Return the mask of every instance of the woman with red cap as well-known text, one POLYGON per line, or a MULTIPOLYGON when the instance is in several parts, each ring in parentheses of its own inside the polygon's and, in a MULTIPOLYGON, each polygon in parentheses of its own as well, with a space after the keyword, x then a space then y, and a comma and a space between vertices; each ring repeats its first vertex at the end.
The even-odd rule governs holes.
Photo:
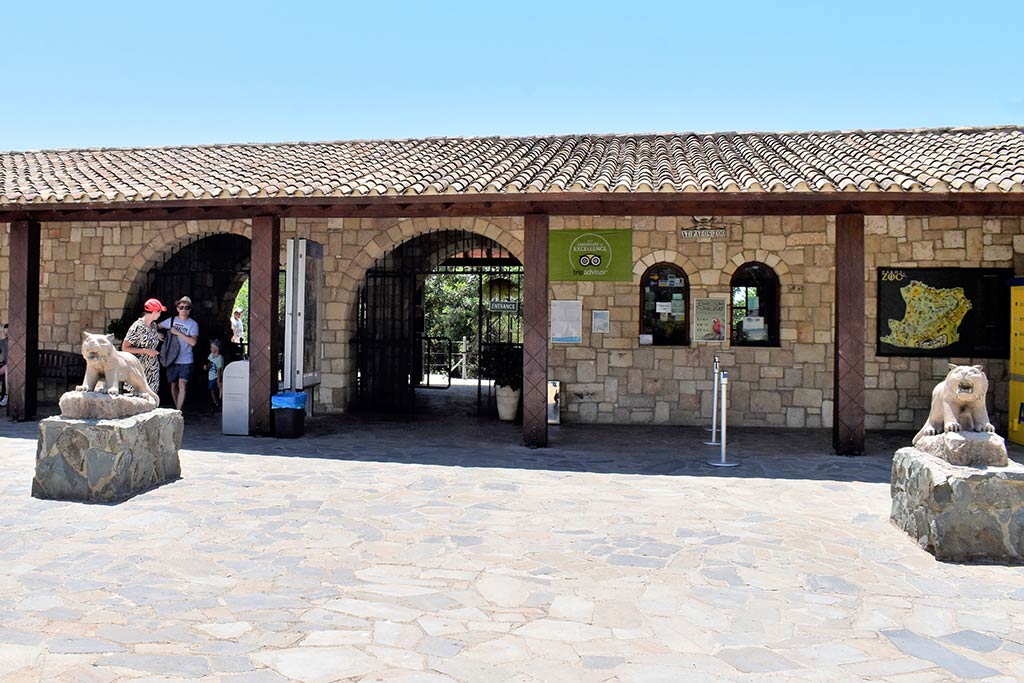
POLYGON ((121 350, 138 356, 145 372, 147 383, 154 393, 159 393, 160 372, 158 344, 165 336, 158 330, 156 322, 162 312, 168 310, 158 299, 152 298, 145 302, 143 315, 131 325, 122 343, 121 350))

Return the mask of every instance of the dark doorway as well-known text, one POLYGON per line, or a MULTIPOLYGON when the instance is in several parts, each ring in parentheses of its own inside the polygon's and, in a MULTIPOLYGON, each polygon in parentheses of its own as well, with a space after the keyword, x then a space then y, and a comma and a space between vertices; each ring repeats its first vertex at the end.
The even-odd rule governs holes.
POLYGON ((359 294, 354 349, 357 362, 355 408, 402 413, 483 414, 493 411, 493 379, 488 358, 513 358, 521 369, 522 332, 522 264, 494 240, 468 231, 446 230, 423 234, 400 245, 369 268, 359 294))
MULTIPOLYGON (((197 236, 145 273, 141 285, 133 290, 138 293, 128 301, 121 323, 125 328, 138 318, 144 301, 152 297, 158 298, 169 310, 161 319, 174 315, 174 302, 182 296, 188 295, 193 301, 191 316, 199 324, 199 340, 194 349, 195 364, 187 398, 188 404, 207 404, 210 400, 203 366, 209 353, 210 339, 220 339, 224 344, 222 350, 228 362, 232 361, 230 318, 237 294, 249 276, 250 258, 250 241, 247 237, 231 234, 218 234, 203 237, 197 236)), ((165 405, 170 397, 166 382, 162 379, 160 395, 165 405)), ((124 338, 122 331, 117 338, 124 338)))

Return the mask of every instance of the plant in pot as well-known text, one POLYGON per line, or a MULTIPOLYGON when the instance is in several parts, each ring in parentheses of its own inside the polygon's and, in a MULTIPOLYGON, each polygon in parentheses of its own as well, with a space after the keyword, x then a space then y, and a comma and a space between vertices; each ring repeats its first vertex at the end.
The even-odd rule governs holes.
POLYGON ((487 366, 488 374, 493 380, 496 388, 496 397, 499 419, 506 421, 512 421, 516 418, 523 381, 522 350, 520 346, 509 344, 494 345, 489 349, 487 366))

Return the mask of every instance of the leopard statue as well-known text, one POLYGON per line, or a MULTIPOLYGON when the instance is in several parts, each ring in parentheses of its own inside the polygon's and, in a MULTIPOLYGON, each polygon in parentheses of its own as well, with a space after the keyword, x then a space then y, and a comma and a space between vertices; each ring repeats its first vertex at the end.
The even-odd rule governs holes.
POLYGON ((947 432, 972 431, 993 433, 996 429, 989 419, 986 404, 986 395, 988 388, 988 380, 981 365, 962 366, 949 363, 950 370, 945 379, 936 385, 932 392, 932 399, 929 415, 924 425, 913 439, 912 444, 916 445, 924 437, 947 432))
POLYGON ((112 395, 120 394, 120 381, 133 386, 137 396, 149 396, 155 404, 159 404, 159 398, 148 385, 141 363, 134 355, 116 349, 113 343, 113 336, 83 332, 82 354, 86 362, 86 370, 82 385, 76 387, 76 391, 106 393, 112 395))

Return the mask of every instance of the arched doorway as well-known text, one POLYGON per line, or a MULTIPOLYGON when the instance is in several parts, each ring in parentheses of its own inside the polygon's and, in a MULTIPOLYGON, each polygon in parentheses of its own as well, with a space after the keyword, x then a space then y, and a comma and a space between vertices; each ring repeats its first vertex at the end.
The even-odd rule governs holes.
MULTIPOLYGON (((199 324, 199 339, 194 352, 197 367, 193 371, 193 381, 188 394, 189 403, 209 400, 205 379, 200 370, 209 352, 209 340, 218 338, 224 342, 222 350, 228 361, 234 360, 230 343, 230 317, 238 291, 249 277, 250 259, 250 239, 234 234, 215 234, 195 237, 139 276, 139 280, 132 289, 133 294, 127 302, 122 321, 125 327, 138 317, 144 300, 153 297, 158 298, 168 309, 167 316, 174 315, 173 304, 180 297, 186 295, 194 301, 191 316, 199 324)), ((161 395, 165 394, 167 388, 162 384, 161 395)))
POLYGON ((522 325, 522 265, 506 248, 488 237, 464 230, 440 230, 419 235, 401 244, 375 262, 367 271, 358 296, 356 331, 353 341, 356 360, 356 387, 354 408, 406 413, 419 413, 449 410, 481 414, 493 410, 493 358, 505 359, 521 373, 522 325), (435 400, 441 391, 448 400, 435 400))

